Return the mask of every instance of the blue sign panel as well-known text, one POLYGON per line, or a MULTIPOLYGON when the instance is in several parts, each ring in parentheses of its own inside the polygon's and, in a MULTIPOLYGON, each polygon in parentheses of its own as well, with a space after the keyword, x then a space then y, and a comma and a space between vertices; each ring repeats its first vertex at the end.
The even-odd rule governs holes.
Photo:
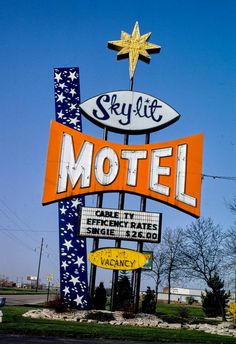
MULTIPOLYGON (((89 304, 87 270, 87 264, 86 239, 78 236, 79 218, 79 207, 84 205, 84 197, 78 197, 59 202, 59 237, 60 259, 60 271, 61 297, 66 304, 71 308, 84 309, 88 308, 89 304)), ((82 132, 82 127, 81 116, 79 110, 80 97, 79 76, 79 68, 58 68, 54 70, 55 109, 56 107, 56 120, 61 123, 82 132)))

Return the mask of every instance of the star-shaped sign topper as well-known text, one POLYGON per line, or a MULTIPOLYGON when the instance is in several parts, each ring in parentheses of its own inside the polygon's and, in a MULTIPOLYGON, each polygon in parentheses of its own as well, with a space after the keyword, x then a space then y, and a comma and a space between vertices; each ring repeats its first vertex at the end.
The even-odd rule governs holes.
POLYGON ((119 51, 117 55, 117 60, 129 57, 129 69, 130 79, 133 79, 133 77, 138 60, 139 59, 147 63, 151 62, 150 61, 150 54, 155 53, 159 53, 161 48, 160 46, 148 42, 151 35, 151 32, 145 34, 140 36, 140 34, 138 22, 136 22, 133 30, 132 35, 122 31, 121 34, 121 40, 113 41, 108 41, 108 48, 119 51))

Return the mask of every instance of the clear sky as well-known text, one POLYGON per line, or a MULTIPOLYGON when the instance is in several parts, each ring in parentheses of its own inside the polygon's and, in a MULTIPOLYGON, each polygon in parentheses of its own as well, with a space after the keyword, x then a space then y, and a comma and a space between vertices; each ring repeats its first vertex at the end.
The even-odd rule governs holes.
MULTIPOLYGON (((162 46, 161 53, 152 57, 150 65, 138 61, 133 90, 147 93, 159 98, 171 105, 181 114, 180 120, 169 127, 151 135, 151 142, 166 141, 204 132, 204 150, 203 173, 210 176, 236 177, 236 99, 236 63, 235 26, 236 4, 235 0, 170 0, 140 1, 119 0, 113 1, 49 0, 0 0, 0 47, 1 79, 0 83, 1 115, 0 149, 1 159, 0 200, 0 274, 16 280, 26 280, 26 275, 36 275, 41 237, 45 240, 42 262, 41 278, 44 282, 49 273, 54 274, 54 282, 58 281, 58 239, 57 208, 56 204, 45 207, 41 205, 50 121, 54 116, 53 69, 57 67, 79 67, 81 79, 81 99, 85 100, 102 92, 129 88, 128 60, 116 61, 116 52, 107 49, 107 41, 120 39, 121 30, 131 33, 137 20, 142 34, 152 31, 151 42, 162 46)), ((231 180, 205 177, 202 184, 202 197, 201 214, 205 217, 211 217, 225 229, 231 226, 235 218, 225 206, 236 193, 236 181, 231 180)), ((163 232, 167 226, 184 226, 194 220, 191 216, 153 201, 148 201, 148 211, 163 211, 163 232)), ((101 138, 103 132, 84 119, 83 131, 101 138)), ((126 198, 126 209, 139 209, 139 197, 126 198)), ((116 207, 118 198, 106 196, 104 205, 116 207)), ((109 285, 110 275, 103 270, 98 277, 109 285)), ((96 196, 89 196, 86 201, 87 205, 96 205, 96 196)), ((145 138, 141 135, 133 141, 143 143, 145 138)), ((111 135, 111 140, 121 140, 117 135, 111 135)), ((92 247, 89 240, 88 251, 92 247)))

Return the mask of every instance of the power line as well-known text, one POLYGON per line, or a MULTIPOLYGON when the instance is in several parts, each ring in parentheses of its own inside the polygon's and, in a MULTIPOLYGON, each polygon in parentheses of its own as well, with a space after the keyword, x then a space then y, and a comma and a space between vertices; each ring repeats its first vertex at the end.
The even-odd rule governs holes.
POLYGON ((34 232, 30 226, 18 216, 18 214, 10 208, 4 200, 0 199, 0 201, 5 208, 6 209, 0 208, 0 210, 6 217, 11 223, 19 228, 22 228, 24 225, 24 228, 28 228, 29 232, 27 236, 29 239, 35 243, 38 241, 33 237, 31 236, 30 232, 34 232))
POLYGON ((202 174, 202 178, 204 179, 204 177, 215 179, 220 179, 227 180, 236 181, 236 177, 232 176, 220 176, 214 175, 202 174))
MULTIPOLYGON (((34 244, 35 246, 35 243, 38 243, 37 239, 33 236, 32 235, 38 234, 44 232, 44 233, 53 232, 58 232, 55 230, 33 230, 31 226, 25 221, 13 210, 10 207, 4 200, 0 198, 0 201, 5 208, 5 210, 0 208, 0 212, 1 212, 6 216, 9 221, 13 223, 16 227, 17 228, 1 227, 0 226, 0 231, 4 231, 6 230, 12 232, 18 233, 19 235, 23 232, 27 232, 27 238, 31 240, 34 244)), ((16 240, 20 241, 22 240, 16 237, 16 240)), ((44 252, 48 255, 49 255, 49 252, 44 252)), ((45 246, 47 247, 48 246, 45 242, 45 246)), ((57 253, 53 253, 56 255, 57 257, 57 253)), ((50 251, 51 251, 52 254, 52 248, 50 251)), ((9 232, 8 237, 10 234, 9 232)), ((32 247, 31 250, 33 250, 32 247)))
POLYGON ((38 233, 39 233, 46 232, 44 233, 51 232, 49 233, 54 232, 59 232, 56 230, 36 230, 36 231, 24 229, 18 229, 12 228, 2 227, 1 225, 0 230, 1 231, 2 231, 6 230, 10 232, 32 232, 37 234, 38 233))
POLYGON ((26 248, 31 251, 35 252, 33 248, 26 244, 26 242, 17 237, 12 233, 9 233, 7 227, 4 231, 3 229, 3 234, 7 235, 6 236, 14 241, 18 241, 21 245, 22 246, 26 248))

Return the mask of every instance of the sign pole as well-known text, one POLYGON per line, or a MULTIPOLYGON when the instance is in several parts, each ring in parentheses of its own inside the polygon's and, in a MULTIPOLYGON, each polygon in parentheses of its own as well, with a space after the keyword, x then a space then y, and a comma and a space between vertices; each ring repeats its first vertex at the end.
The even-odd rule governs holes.
MULTIPOLYGON (((113 270, 112 279, 112 283, 111 302, 111 311, 115 311, 117 306, 116 301, 117 287, 119 275, 119 271, 117 270, 113 270)), ((125 194, 124 192, 120 192, 119 194, 118 207, 119 210, 124 210, 125 194)), ((128 133, 127 135, 126 133, 124 136, 124 144, 127 145, 128 145, 129 137, 128 133)), ((116 248, 120 248, 121 246, 121 240, 116 240, 115 242, 115 246, 116 248)), ((133 91, 133 76, 131 76, 130 79, 130 91, 133 91)))
MULTIPOLYGON (((129 60, 129 64, 130 86, 130 91, 133 91, 134 74, 139 56, 142 55, 147 60, 144 62, 149 62, 149 55, 143 50, 148 49, 149 53, 155 53, 160 51, 160 46, 146 42, 149 38, 151 33, 147 34, 145 37, 140 35, 138 22, 136 22, 131 36, 124 32, 122 32, 120 41, 108 41, 108 47, 114 50, 118 50, 119 52, 117 58, 122 58, 126 56, 128 50, 129 60)), ((116 305, 116 297, 118 277, 118 271, 113 271, 112 286, 111 309, 115 311, 116 305)), ((119 201, 119 209, 124 209, 124 200, 125 194, 120 192, 119 201)), ((124 139, 124 144, 128 144, 128 136, 126 133, 124 139)), ((121 244, 121 240, 116 240, 116 247, 119 248, 121 244)), ((142 247, 139 248, 142 250, 142 247)))
MULTIPOLYGON (((116 301, 117 287, 119 275, 119 271, 117 270, 113 270, 112 281, 111 303, 111 311, 115 311, 117 306, 116 301)), ((120 192, 119 194, 118 207, 119 210, 123 210, 124 208, 125 194, 124 192, 120 192)), ((127 145, 128 145, 129 136, 130 135, 126 134, 124 136, 124 144, 127 145)), ((115 246, 116 248, 120 248, 121 246, 121 240, 116 240, 115 242, 115 246)), ((130 91, 134 90, 133 89, 133 74, 130 78, 130 91)))
MULTIPOLYGON (((116 301, 117 287, 119 275, 119 270, 113 270, 112 279, 112 283, 111 302, 111 311, 115 311, 117 306, 116 301)), ((124 192, 120 192, 119 195, 118 204, 118 208, 119 210, 123 210, 124 208, 125 197, 125 193, 124 192)), ((115 246, 116 248, 120 248, 121 246, 121 240, 119 239, 118 238, 115 242, 115 246)), ((124 144, 127 145, 128 145, 129 137, 128 133, 127 135, 126 133, 124 136, 124 144)))
MULTIPOLYGON (((91 302, 91 306, 92 308, 95 290, 96 278, 97 266, 93 264, 91 264, 90 273, 89 292, 91 302)), ((99 193, 97 197, 97 202, 96 206, 99 208, 101 208, 103 204, 103 193, 99 193)), ((93 251, 98 249, 99 247, 99 238, 94 238, 93 240, 93 244, 92 249, 93 251)), ((107 141, 108 135, 108 131, 106 127, 105 127, 103 131, 103 138, 106 142, 107 141)))
MULTIPOLYGON (((139 309, 139 296, 140 292, 141 276, 142 269, 141 268, 134 271, 134 307, 135 313, 138 313, 139 309)), ((140 211, 145 212, 146 210, 146 197, 141 197, 140 204, 140 211)), ((138 242, 137 245, 137 251, 142 253, 143 251, 143 242, 138 242)), ((150 142, 150 134, 148 133, 145 138, 145 144, 149 144, 150 142)))

